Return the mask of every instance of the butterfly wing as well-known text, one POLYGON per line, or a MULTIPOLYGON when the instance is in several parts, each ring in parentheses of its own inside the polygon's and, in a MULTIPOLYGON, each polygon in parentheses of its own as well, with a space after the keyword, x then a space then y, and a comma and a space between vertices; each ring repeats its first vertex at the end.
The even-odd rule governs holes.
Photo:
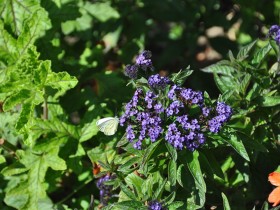
POLYGON ((96 126, 97 124, 98 129, 106 135, 111 136, 109 135, 114 135, 116 132, 118 127, 119 119, 116 117, 106 117, 108 118, 103 118, 97 121, 96 126))

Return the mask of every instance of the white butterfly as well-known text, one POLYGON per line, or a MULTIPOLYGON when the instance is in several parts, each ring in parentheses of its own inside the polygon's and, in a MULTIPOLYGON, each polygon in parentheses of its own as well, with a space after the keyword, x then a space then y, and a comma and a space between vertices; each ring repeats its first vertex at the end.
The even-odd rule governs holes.
POLYGON ((99 119, 96 123, 97 126, 99 130, 105 134, 105 135, 110 136, 115 134, 117 130, 119 121, 120 120, 116 117, 107 117, 105 118, 99 119))

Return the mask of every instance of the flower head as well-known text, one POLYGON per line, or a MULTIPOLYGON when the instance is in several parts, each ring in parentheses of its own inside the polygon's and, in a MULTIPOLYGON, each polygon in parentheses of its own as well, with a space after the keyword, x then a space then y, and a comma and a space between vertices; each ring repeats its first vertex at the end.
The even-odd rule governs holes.
POLYGON ((272 25, 269 30, 268 35, 268 36, 273 38, 279 46, 280 44, 280 26, 278 25, 272 25))
POLYGON ((280 173, 278 172, 273 172, 269 174, 268 179, 272 185, 277 186, 270 194, 268 198, 268 201, 274 204, 271 206, 278 206, 276 205, 280 204, 280 173))
POLYGON ((137 78, 138 66, 136 65, 128 65, 130 64, 126 65, 125 70, 125 75, 132 79, 136 79, 137 78))
POLYGON ((161 203, 157 201, 150 201, 148 204, 148 210, 163 210, 164 209, 161 203))
POLYGON ((111 197, 111 193, 113 186, 111 185, 106 185, 105 182, 109 181, 115 178, 115 177, 112 176, 108 174, 104 176, 99 178, 96 184, 97 187, 100 191, 100 203, 104 206, 106 206, 110 197, 111 197))
POLYGON ((170 83, 170 82, 169 78, 160 76, 159 74, 154 74, 156 75, 151 75, 148 80, 148 84, 151 85, 149 86, 155 89, 163 89, 167 86, 166 85, 170 83))
POLYGON ((153 66, 152 62, 150 58, 152 57, 152 53, 150 51, 146 50, 143 51, 143 52, 139 54, 136 58, 136 64, 145 71, 149 68, 152 70, 153 70, 153 66))

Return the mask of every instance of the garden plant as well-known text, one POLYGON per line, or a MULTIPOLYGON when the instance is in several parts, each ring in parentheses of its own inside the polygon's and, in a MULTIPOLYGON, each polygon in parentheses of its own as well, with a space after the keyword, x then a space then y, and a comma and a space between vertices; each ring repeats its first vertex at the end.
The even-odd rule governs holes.
POLYGON ((182 1, 114 0, 97 1, 75 0, 0 0, 0 205, 0 209, 41 210, 63 209, 67 210, 94 209, 114 210, 213 209, 235 210, 240 209, 279 209, 280 193, 280 28, 272 11, 280 11, 280 6, 276 0, 269 3, 265 1, 252 1, 250 6, 245 1, 203 1, 199 4, 189 0, 182 1))

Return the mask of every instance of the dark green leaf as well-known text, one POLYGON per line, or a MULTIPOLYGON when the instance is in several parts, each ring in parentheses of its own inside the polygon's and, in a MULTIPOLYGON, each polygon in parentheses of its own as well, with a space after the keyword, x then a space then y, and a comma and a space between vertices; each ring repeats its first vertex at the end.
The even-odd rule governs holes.
POLYGON ((172 146, 168 143, 166 142, 165 144, 167 149, 171 156, 174 161, 178 160, 177 159, 177 150, 172 146))
POLYGON ((189 67, 183 70, 181 70, 177 73, 172 74, 171 76, 171 80, 175 83, 179 85, 182 85, 185 81, 187 78, 188 77, 192 74, 193 70, 190 70, 189 67))
POLYGON ((269 42, 266 46, 258 50, 254 56, 252 62, 252 64, 260 64, 262 61, 266 56, 268 54, 272 47, 271 46, 269 42))
POLYGON ((177 166, 176 162, 172 159, 169 161, 168 168, 168 181, 169 181, 171 186, 174 187, 176 185, 177 171, 177 166))
POLYGON ((180 201, 174 201, 176 202, 172 202, 172 203, 168 205, 168 210, 175 210, 184 205, 184 203, 180 201))
POLYGON ((136 197, 134 192, 133 192, 129 189, 123 184, 121 182, 120 186, 123 193, 124 192, 129 198, 133 200, 137 200, 137 197, 136 197))
POLYGON ((221 194, 223 199, 223 204, 224 210, 230 210, 231 209, 227 198, 225 194, 223 193, 221 194))
POLYGON ((280 96, 260 96, 256 98, 257 103, 261 106, 264 107, 271 107, 276 106, 280 104, 280 96))
POLYGON ((254 41, 251 43, 243 47, 242 47, 237 56, 237 58, 239 61, 243 61, 244 60, 248 57, 250 52, 253 48, 255 45, 257 41, 256 39, 255 41, 254 41))

